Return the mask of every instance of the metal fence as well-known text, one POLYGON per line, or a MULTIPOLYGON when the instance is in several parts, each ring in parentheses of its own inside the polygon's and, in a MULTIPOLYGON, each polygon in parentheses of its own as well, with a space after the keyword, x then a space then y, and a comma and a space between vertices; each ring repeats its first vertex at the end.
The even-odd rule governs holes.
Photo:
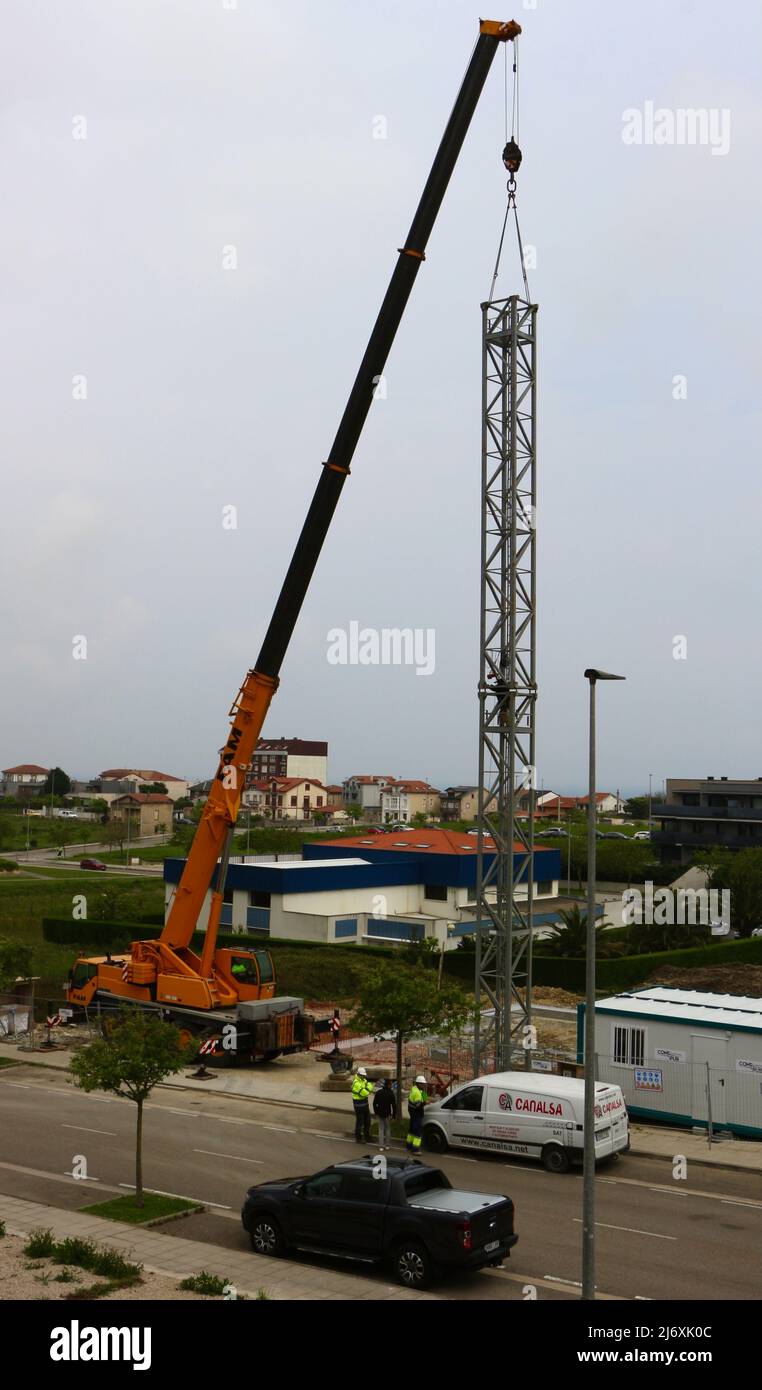
POLYGON ((621 1086, 629 1112, 636 1118, 653 1118, 668 1122, 705 1127, 711 1130, 730 1130, 751 1137, 762 1138, 762 1063, 739 1063, 731 1068, 712 1067, 708 1062, 674 1061, 660 1058, 655 1065, 632 1066, 618 1062, 610 1055, 596 1054, 597 1079, 621 1086))

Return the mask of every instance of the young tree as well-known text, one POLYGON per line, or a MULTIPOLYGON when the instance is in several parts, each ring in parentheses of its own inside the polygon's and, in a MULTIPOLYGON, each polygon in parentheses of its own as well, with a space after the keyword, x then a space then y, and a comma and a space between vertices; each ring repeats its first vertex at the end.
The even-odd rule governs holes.
POLYGON ((143 1106, 153 1088, 166 1077, 180 1071, 195 1055, 196 1043, 183 1048, 177 1028, 164 1022, 156 1015, 125 1007, 118 1016, 108 1038, 97 1039, 79 1051, 71 1060, 70 1069, 76 1085, 85 1091, 103 1090, 133 1101, 137 1107, 136 1125, 135 1202, 138 1207, 143 1207, 142 1141, 143 1135, 143 1106))
MULTIPOLYGON (((579 906, 561 911, 558 915, 563 923, 563 928, 553 928, 553 935, 541 943, 548 954, 570 958, 584 958, 586 954, 587 930, 587 913, 582 913, 579 906)), ((615 954, 614 943, 607 941, 602 924, 596 923, 595 929, 596 949, 596 957, 601 958, 615 954)))
POLYGON ((347 813, 351 819, 355 822, 361 819, 363 815, 362 807, 356 803, 350 803, 345 808, 347 813))
POLYGON ((413 968, 382 963, 369 973, 361 988, 360 1007, 352 1021, 353 1028, 359 1028, 375 1034, 391 1032, 396 1035, 396 1070, 398 1111, 401 1115, 403 1042, 413 1037, 433 1033, 446 1035, 460 1029, 476 1015, 474 1001, 455 984, 446 982, 438 989, 436 972, 421 965, 413 968))

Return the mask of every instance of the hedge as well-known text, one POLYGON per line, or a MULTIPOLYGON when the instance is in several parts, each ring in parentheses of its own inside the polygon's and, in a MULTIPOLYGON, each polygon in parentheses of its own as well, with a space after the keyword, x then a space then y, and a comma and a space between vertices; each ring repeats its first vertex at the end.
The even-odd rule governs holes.
MULTIPOLYGON (((157 939, 164 925, 145 924, 141 921, 109 922, 86 919, 58 918, 44 917, 42 921, 43 938, 49 941, 81 947, 101 947, 118 951, 126 948, 134 939, 157 939)), ((331 943, 304 941, 266 937, 261 941, 268 949, 281 947, 303 951, 326 949, 328 944, 332 952, 357 954, 357 947, 331 943)), ((256 942, 253 937, 243 934, 218 932, 218 946, 248 948, 256 942)), ((399 955, 399 949, 394 947, 361 947, 363 956, 384 959, 392 959, 399 955)), ((196 932, 191 942, 192 948, 200 950, 203 944, 205 933, 196 932)))
MULTIPOLYGON (((662 967, 672 966, 689 968, 708 967, 736 962, 762 964, 762 939, 745 939, 665 952, 655 952, 634 956, 599 960, 596 965, 597 988, 617 992, 639 986, 662 967)), ((575 992, 585 992, 585 959, 548 957, 535 954, 533 962, 533 980, 536 985, 563 988, 575 992)))

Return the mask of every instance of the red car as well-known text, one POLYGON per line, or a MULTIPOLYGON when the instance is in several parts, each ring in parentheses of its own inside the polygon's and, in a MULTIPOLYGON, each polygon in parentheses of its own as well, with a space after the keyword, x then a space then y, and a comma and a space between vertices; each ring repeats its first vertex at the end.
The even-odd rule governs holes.
POLYGON ((107 865, 101 861, 94 859, 87 858, 82 860, 79 865, 80 869, 93 870, 107 870, 107 865))

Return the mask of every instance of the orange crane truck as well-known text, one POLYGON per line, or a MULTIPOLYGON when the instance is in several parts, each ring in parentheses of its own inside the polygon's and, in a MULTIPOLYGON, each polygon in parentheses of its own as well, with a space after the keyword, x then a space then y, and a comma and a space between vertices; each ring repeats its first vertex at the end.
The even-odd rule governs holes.
POLYGON ((209 1041, 209 1050, 226 1050, 238 1057, 272 1057, 310 1045, 316 1022, 305 1014, 302 1000, 277 995, 272 959, 267 950, 216 948, 230 850, 246 778, 270 703, 279 684, 279 672, 380 378, 425 253, 426 246, 489 70, 500 44, 515 39, 522 30, 516 22, 480 21, 479 35, 407 237, 398 258, 328 458, 322 463, 318 483, 255 666, 249 671, 230 710, 231 724, 219 765, 162 932, 157 939, 135 941, 123 955, 78 957, 66 988, 69 1004, 113 1008, 127 1002, 158 1011, 189 1034, 209 1041), (209 890, 211 895, 207 927, 200 955, 190 947, 209 890))

